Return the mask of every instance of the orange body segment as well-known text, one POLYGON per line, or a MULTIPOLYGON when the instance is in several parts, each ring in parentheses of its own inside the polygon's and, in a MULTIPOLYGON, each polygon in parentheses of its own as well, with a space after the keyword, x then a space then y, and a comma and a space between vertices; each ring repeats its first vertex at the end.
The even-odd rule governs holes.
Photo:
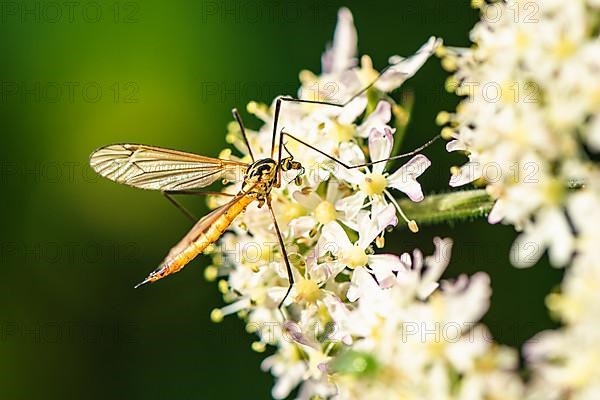
MULTIPOLYGON (((245 210, 245 208, 257 197, 250 195, 246 195, 238 199, 229 206, 213 220, 209 221, 205 229, 200 229, 193 238, 186 237, 177 245, 173 249, 159 267, 148 276, 140 285, 146 283, 154 282, 180 270, 210 245, 219 239, 231 224, 236 217, 245 210)), ((204 222, 201 219, 199 223, 204 222)))

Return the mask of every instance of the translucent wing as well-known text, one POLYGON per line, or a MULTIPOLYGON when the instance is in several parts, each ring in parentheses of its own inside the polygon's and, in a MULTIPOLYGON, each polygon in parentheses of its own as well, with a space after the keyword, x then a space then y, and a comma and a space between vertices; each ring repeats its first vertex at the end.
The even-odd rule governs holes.
POLYGON ((198 189, 207 186, 220 179, 227 179, 233 181, 241 181, 248 167, 247 164, 235 161, 206 157, 194 154, 164 148, 135 144, 114 144, 97 149, 90 157, 90 164, 95 171, 101 175, 116 182, 144 189, 167 191, 198 189))

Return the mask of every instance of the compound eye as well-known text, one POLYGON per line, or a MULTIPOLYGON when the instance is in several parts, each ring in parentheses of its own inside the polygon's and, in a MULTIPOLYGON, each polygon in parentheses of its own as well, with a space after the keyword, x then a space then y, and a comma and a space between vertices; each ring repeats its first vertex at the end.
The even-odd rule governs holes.
POLYGON ((292 167, 293 164, 290 158, 284 158, 281 163, 281 167, 283 171, 289 171, 292 167))

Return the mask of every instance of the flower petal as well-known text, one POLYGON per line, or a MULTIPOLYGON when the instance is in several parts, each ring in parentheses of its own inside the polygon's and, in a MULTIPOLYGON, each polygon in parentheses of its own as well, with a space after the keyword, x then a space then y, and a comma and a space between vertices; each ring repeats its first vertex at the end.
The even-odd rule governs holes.
MULTIPOLYGON (((366 95, 361 95, 353 100, 342 108, 338 116, 338 122, 342 124, 350 124, 354 122, 365 110, 368 104, 368 100, 366 95)), ((340 101, 348 101, 345 99, 337 100, 340 101)), ((351 94, 347 97, 350 98, 351 94)))
POLYGON ((404 192, 413 201, 417 202, 423 200, 424 196, 420 185, 415 178, 419 177, 431 164, 431 161, 423 155, 418 154, 414 157, 398 170, 388 177, 388 186, 404 192))
POLYGON ((600 152, 600 116, 596 115, 592 120, 589 125, 588 134, 586 139, 589 146, 592 150, 596 152, 600 152))
POLYGON ((504 209, 505 205, 503 200, 499 198, 493 206, 488 216, 488 223, 492 224, 496 224, 501 221, 504 217, 504 209))
POLYGON ((461 167, 459 173, 456 175, 451 176, 449 184, 452 187, 456 187, 464 185, 473 181, 481 177, 482 175, 482 168, 481 163, 477 162, 468 162, 461 167))
POLYGON ((524 233, 519 236, 515 241, 511 249, 510 256, 511 261, 516 267, 525 268, 535 265, 539 260, 543 254, 545 249, 548 248, 549 258, 552 265, 559 267, 566 265, 572 254, 574 242, 570 226, 563 211, 558 208, 541 210, 536 217, 536 221, 525 228, 524 233))
POLYGON ((318 245, 319 249, 319 255, 321 256, 328 252, 329 252, 335 255, 340 251, 345 249, 352 248, 353 246, 346 233, 340 225, 340 224, 334 221, 329 223, 323 227, 321 235, 318 245))
MULTIPOLYGON (((368 142, 369 150, 369 154, 372 161, 380 161, 389 158, 391 152, 393 147, 393 130, 386 126, 381 130, 373 128, 370 133, 368 142)), ((373 172, 379 173, 383 173, 386 163, 383 162, 378 164, 373 165, 373 172)))
POLYGON ((334 341, 336 340, 341 341, 345 344, 349 345, 352 344, 352 336, 345 330, 344 330, 342 325, 348 320, 351 314, 350 311, 344 302, 340 300, 337 296, 329 294, 326 291, 323 301, 333 321, 337 326, 338 329, 334 330, 327 338, 334 341))
POLYGON ((293 193, 293 197, 300 205, 309 210, 313 210, 320 204, 322 200, 319 195, 312 191, 305 193, 301 191, 296 191, 293 193))
POLYGON ((322 56, 322 70, 324 73, 335 72, 340 72, 346 70, 355 66, 357 61, 356 59, 357 49, 357 33, 354 24, 352 14, 348 8, 342 7, 338 12, 338 20, 334 35, 333 43, 325 52, 322 56))
MULTIPOLYGON (((362 164, 365 162, 363 150, 355 143, 347 142, 340 145, 340 160, 349 165, 355 165, 362 164)), ((358 185, 363 182, 364 174, 356 168, 350 169, 345 168, 336 163, 331 167, 333 175, 339 180, 345 181, 354 185, 358 185)))
POLYGON ((352 275, 351 282, 346 295, 347 299, 351 302, 354 302, 360 298, 365 292, 379 289, 375 281, 365 268, 362 267, 355 269, 352 275))
POLYGON ((389 62, 394 65, 384 72, 380 79, 375 84, 376 88, 385 92, 390 92, 399 87, 416 73, 434 52, 441 42, 440 40, 432 36, 414 55, 408 58, 404 59, 398 56, 391 57, 389 62))
POLYGON ((453 242, 450 238, 443 239, 436 237, 434 239, 435 251, 433 255, 425 258, 425 264, 428 267, 423 274, 417 292, 417 296, 422 300, 426 299, 439 286, 438 282, 444 272, 449 264, 453 242))
POLYGON ((375 238, 389 226, 395 226, 397 223, 396 211, 393 205, 389 204, 372 215, 369 219, 368 213, 363 213, 358 216, 358 225, 361 229, 359 232, 359 239, 356 244, 362 249, 366 249, 375 239, 375 238))
POLYGON ((308 238, 310 232, 318 223, 314 217, 310 216, 301 216, 290 221, 289 226, 291 232, 294 237, 301 237, 308 238))
POLYGON ((373 128, 381 130, 388 125, 387 124, 391 119, 391 106, 389 102, 384 100, 380 100, 376 107, 376 108, 365 120, 357 129, 357 136, 364 138, 368 138, 373 128))
POLYGON ((349 165, 361 164, 365 162, 365 158, 364 153, 360 147, 360 146, 355 143, 351 142, 346 142, 339 145, 340 159, 349 165))
POLYGON ((548 242, 549 240, 548 248, 550 263, 555 266, 560 267, 565 266, 570 259, 574 246, 574 241, 570 226, 564 213, 555 209, 547 211, 549 212, 548 220, 545 224, 545 229, 549 234, 548 242))
POLYGON ((342 197, 344 193, 341 189, 340 183, 336 180, 332 179, 328 181, 326 193, 325 200, 329 202, 334 204, 342 197))
POLYGON ((376 255, 368 255, 368 263, 370 268, 373 272, 381 288, 389 288, 395 283, 396 279, 395 272, 406 269, 398 256, 391 254, 380 254, 376 255))
POLYGON ((363 208, 365 200, 367 196, 363 191, 358 191, 354 194, 346 197, 339 200, 335 203, 335 208, 340 211, 343 212, 346 219, 353 220, 362 208, 363 208))
POLYGON ((446 144, 446 150, 449 152, 458 151, 462 151, 467 150, 467 146, 466 145, 463 141, 459 140, 452 140, 446 144))

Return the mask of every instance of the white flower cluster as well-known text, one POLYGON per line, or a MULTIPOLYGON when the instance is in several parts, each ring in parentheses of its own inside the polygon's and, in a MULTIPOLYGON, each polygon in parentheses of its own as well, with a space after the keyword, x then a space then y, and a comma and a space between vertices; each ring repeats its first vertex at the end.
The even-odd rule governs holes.
MULTIPOLYGON (((284 305, 286 320, 282 320, 278 307, 288 288, 288 279, 267 207, 249 206, 220 242, 220 251, 214 251, 214 265, 206 270, 208 279, 224 278, 218 283, 228 305, 211 313, 215 322, 234 312, 245 319, 247 331, 259 335, 252 348, 262 352, 268 344, 275 347, 275 353, 264 360, 262 367, 277 378, 272 397, 285 398, 298 386, 297 398, 380 399, 487 399, 491 398, 520 399, 522 387, 511 371, 516 367, 516 355, 495 345, 478 319, 486 312, 491 292, 488 275, 463 276, 454 282, 438 282, 450 259, 451 240, 435 239, 436 253, 424 259, 418 249, 411 255, 380 254, 386 229, 397 224, 399 215, 414 233, 419 228, 400 208, 393 195, 403 191, 413 202, 424 199, 417 177, 431 164, 424 155, 416 155, 395 172, 387 172, 385 163, 358 169, 345 169, 322 154, 288 138, 284 148, 307 169, 299 185, 289 183, 272 190, 273 205, 291 261, 295 283, 284 305)), ((406 110, 387 95, 415 73, 436 49, 439 40, 432 38, 410 58, 393 57, 393 64, 369 91, 342 108, 325 105, 284 103, 277 126, 349 165, 385 159, 393 152, 395 130, 390 124, 394 114, 397 128, 406 120, 406 110)), ((342 103, 379 76, 365 55, 357 66, 356 32, 350 12, 341 8, 333 44, 322 57, 323 73, 319 76, 302 71, 300 98, 342 103)), ((247 110, 265 122, 258 131, 247 131, 255 158, 270 157, 275 107, 250 103, 247 110)), ((236 125, 232 123, 227 140, 245 155, 249 153, 236 125)), ((240 186, 230 185, 229 190, 236 193, 240 186)), ((228 149, 221 157, 233 157, 228 149)), ((294 182, 296 176, 288 176, 285 181, 294 182)), ((210 200, 218 206, 218 197, 210 200)))
POLYGON ((541 334, 524 349, 532 373, 531 398, 543 400, 566 399, 600 399, 600 249, 600 166, 597 161, 600 147, 600 2, 596 0, 509 0, 488 4, 475 0, 482 10, 482 19, 471 32, 472 48, 438 48, 445 67, 455 73, 448 83, 458 94, 466 96, 454 114, 440 113, 439 123, 446 124, 443 135, 454 140, 447 144, 448 151, 465 151, 470 161, 455 170, 450 184, 457 187, 473 181, 487 185, 487 192, 498 200, 488 218, 491 223, 503 221, 523 231, 514 244, 510 255, 514 264, 523 267, 534 265, 547 248, 550 261, 555 267, 568 266, 561 293, 551 294, 547 300, 549 308, 565 325, 562 329, 541 334))
POLYGON ((525 349, 525 354, 534 373, 530 398, 534 400, 591 400, 600 398, 600 272, 598 243, 600 243, 600 176, 596 170, 595 176, 590 176, 591 180, 586 183, 586 188, 570 196, 567 209, 573 225, 579 228, 577 238, 577 253, 567 271, 560 292, 548 295, 547 304, 552 313, 562 321, 565 326, 559 330, 542 332, 525 349))
POLYGON ((471 39, 476 45, 469 49, 444 47, 438 49, 446 68, 457 71, 448 83, 458 94, 467 96, 460 104, 455 114, 441 113, 438 119, 442 123, 448 123, 443 135, 454 139, 447 144, 448 151, 466 151, 470 161, 455 171, 450 184, 457 187, 479 179, 487 184, 487 190, 497 201, 489 216, 490 223, 503 222, 512 224, 524 233, 515 244, 512 254, 515 265, 530 266, 536 263, 547 247, 552 265, 565 266, 576 249, 574 234, 583 227, 571 227, 565 209, 576 189, 585 186, 597 169, 597 164, 590 160, 590 154, 600 151, 600 43, 598 36, 600 11, 598 1, 586 0, 563 1, 559 0, 511 0, 481 6, 483 17, 471 32, 471 39))

